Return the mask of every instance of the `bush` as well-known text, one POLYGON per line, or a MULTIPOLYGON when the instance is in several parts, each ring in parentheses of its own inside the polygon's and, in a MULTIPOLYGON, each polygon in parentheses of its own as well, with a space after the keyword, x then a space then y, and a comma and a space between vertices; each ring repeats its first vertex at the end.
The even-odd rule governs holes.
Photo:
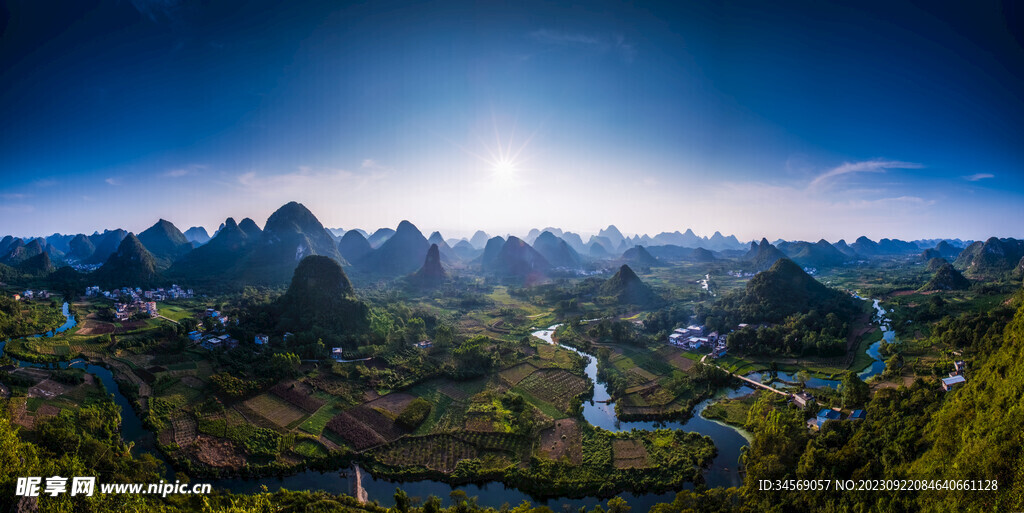
POLYGON ((414 430, 425 421, 432 408, 431 403, 421 398, 417 398, 410 403, 401 413, 396 420, 398 424, 410 430, 414 430))

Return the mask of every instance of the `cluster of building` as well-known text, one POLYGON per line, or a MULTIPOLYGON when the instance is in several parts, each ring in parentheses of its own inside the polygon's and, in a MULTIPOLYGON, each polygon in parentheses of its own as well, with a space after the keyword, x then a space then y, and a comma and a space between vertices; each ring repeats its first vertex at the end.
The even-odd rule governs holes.
POLYGON ((720 335, 717 331, 705 334, 706 328, 702 325, 691 325, 685 328, 677 328, 669 336, 668 343, 686 350, 699 350, 703 348, 711 348, 711 357, 718 358, 725 355, 726 351, 726 335, 720 335))
POLYGON ((738 270, 734 270, 732 271, 728 271, 727 274, 734 277, 743 278, 750 278, 756 274, 752 272, 746 272, 738 270))
POLYGON ((155 301, 145 301, 140 298, 136 297, 129 302, 115 302, 114 307, 114 316, 117 321, 127 321, 133 316, 140 314, 145 315, 151 318, 159 316, 157 305, 155 301))
MULTIPOLYGON (((819 411, 815 419, 808 421, 809 426, 811 423, 816 429, 820 430, 825 422, 832 420, 841 420, 842 416, 841 410, 835 408, 831 409, 825 408, 819 411)), ((858 421, 866 419, 866 411, 858 409, 852 411, 846 420, 851 421, 858 421)))
POLYGON ((154 289, 144 290, 140 288, 123 287, 119 289, 107 290, 101 290, 99 286, 91 286, 86 289, 86 296, 93 297, 104 297, 110 299, 146 299, 156 301, 165 301, 169 299, 187 299, 195 297, 193 289, 183 289, 176 284, 166 289, 162 287, 154 289))
POLYGON ((215 319, 215 320, 219 321, 222 325, 227 326, 230 320, 226 315, 222 315, 220 311, 212 308, 207 308, 205 314, 206 317, 215 319))
POLYGON ((33 290, 29 289, 21 293, 15 293, 12 297, 15 301, 19 301, 23 299, 49 299, 52 295, 52 293, 46 290, 33 290))
POLYGON ((943 378, 941 386, 944 391, 951 391, 965 384, 967 379, 964 375, 966 365, 964 361, 954 361, 954 369, 947 378, 943 378))
MULTIPOLYGON (((188 337, 192 343, 196 343, 209 350, 211 350, 223 347, 229 349, 237 347, 239 341, 227 334, 219 330, 215 333, 205 333, 200 330, 189 332, 188 337)), ((218 310, 209 307, 205 312, 205 317, 212 318, 218 321, 223 325, 226 326, 230 320, 227 316, 222 315, 218 310)), ((256 343, 260 346, 260 337, 263 337, 263 344, 267 343, 270 338, 265 335, 256 335, 256 343)))
POLYGON ((200 345, 206 349, 211 350, 223 347, 229 349, 235 348, 238 344, 238 340, 233 338, 227 334, 222 334, 218 335, 211 335, 204 338, 200 336, 200 345))

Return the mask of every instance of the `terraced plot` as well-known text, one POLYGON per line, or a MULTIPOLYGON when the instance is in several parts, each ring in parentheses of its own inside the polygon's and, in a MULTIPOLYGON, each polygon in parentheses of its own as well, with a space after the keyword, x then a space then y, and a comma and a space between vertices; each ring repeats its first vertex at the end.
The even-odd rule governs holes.
POLYGON ((537 367, 528 363, 523 363, 500 372, 499 374, 501 378, 511 386, 515 386, 528 376, 537 370, 537 367))
POLYGON ((613 444, 614 464, 617 469, 638 468, 645 468, 648 464, 648 454, 646 449, 641 442, 634 440, 614 440, 613 444))
POLYGON ((277 426, 282 428, 286 428, 294 423, 298 422, 306 416, 304 412, 275 396, 270 394, 262 394, 245 401, 245 406, 270 421, 277 426))
POLYGON ((542 369, 531 374, 519 383, 519 387, 538 399, 549 403, 564 411, 568 411, 572 404, 573 398, 587 391, 588 385, 586 380, 562 369, 542 369))

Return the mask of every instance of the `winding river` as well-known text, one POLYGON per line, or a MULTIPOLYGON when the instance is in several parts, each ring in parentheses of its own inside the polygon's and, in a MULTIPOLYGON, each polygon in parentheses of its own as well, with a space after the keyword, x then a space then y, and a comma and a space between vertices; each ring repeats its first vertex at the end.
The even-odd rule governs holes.
MULTIPOLYGON (((455 486, 432 480, 398 482, 376 478, 357 467, 352 471, 358 474, 358 479, 352 473, 307 471, 280 478, 268 477, 254 479, 234 478, 211 481, 215 488, 241 493, 259 492, 264 484, 271 491, 283 488, 294 490, 324 490, 332 493, 363 494, 387 507, 394 504, 393 495, 396 487, 400 487, 412 497, 424 499, 430 495, 437 495, 448 505, 451 491, 461 490, 471 497, 478 497, 479 504, 499 508, 506 503, 514 506, 524 501, 546 504, 553 509, 586 507, 591 508, 606 501, 599 498, 537 500, 521 491, 496 483, 455 486)), ((685 422, 672 421, 656 422, 649 421, 623 422, 616 417, 613 404, 604 384, 597 379, 597 358, 574 348, 558 344, 563 348, 577 353, 587 360, 585 372, 594 385, 593 398, 584 404, 583 416, 591 424, 612 431, 669 428, 695 432, 711 437, 719 452, 703 475, 709 487, 739 486, 743 483, 738 464, 743 447, 747 445, 749 434, 720 422, 703 418, 701 413, 713 400, 749 394, 752 390, 748 387, 722 391, 715 399, 706 400, 697 405, 691 418, 685 422)), ((150 453, 165 463, 168 477, 173 471, 156 448, 153 433, 145 429, 130 402, 118 389, 110 370, 81 359, 56 364, 61 368, 81 368, 101 381, 122 411, 121 435, 124 440, 132 443, 134 453, 150 453)), ((674 492, 657 494, 619 494, 637 511, 646 511, 656 503, 672 501, 674 492)), ((871 345, 867 352, 875 361, 859 375, 865 379, 883 371, 885 366, 878 352, 881 341, 871 345)), ((893 342, 895 334, 885 316, 887 312, 874 300, 877 321, 882 329, 885 342, 893 342)), ((69 306, 65 301, 62 311, 66 319, 64 324, 52 331, 34 336, 49 336, 66 331, 76 325, 75 317, 69 311, 69 306)), ((557 325, 532 333, 535 337, 555 345, 552 337, 557 325)), ((837 386, 839 381, 813 378, 809 386, 837 386)), ((36 364, 15 360, 19 366, 50 367, 54 364, 36 364)), ((788 381, 793 378, 785 373, 779 373, 780 378, 788 381)), ((0 341, 0 355, 7 343, 0 341)))
MULTIPOLYGON (((349 472, 330 472, 306 471, 284 477, 267 477, 255 479, 235 478, 209 481, 217 488, 240 493, 259 492, 264 485, 271 491, 283 488, 294 490, 322 490, 333 493, 361 494, 386 506, 394 505, 393 495, 397 486, 413 497, 424 499, 431 495, 439 496, 446 505, 450 503, 449 494, 457 489, 472 497, 478 497, 478 504, 499 508, 505 503, 514 506, 526 501, 547 505, 553 509, 586 507, 591 508, 606 501, 599 498, 537 500, 525 493, 497 482, 456 486, 433 480, 398 482, 374 477, 356 466, 353 471, 358 477, 349 472), (354 487, 358 480, 360 488, 354 487)), ((711 400, 704 401, 696 407, 692 418, 686 422, 621 422, 614 415, 614 403, 602 402, 611 399, 604 384, 598 381, 596 358, 568 346, 560 346, 587 358, 586 374, 594 382, 594 398, 584 405, 584 418, 592 424, 608 430, 671 428, 697 432, 712 437, 719 453, 704 474, 709 486, 738 486, 743 482, 737 467, 740 453, 747 442, 746 435, 733 427, 703 418, 701 413, 711 400)), ((166 464, 166 476, 171 476, 173 471, 156 448, 154 434, 144 428, 130 401, 119 390, 110 370, 81 359, 55 364, 36 364, 15 359, 17 365, 46 368, 79 368, 99 379, 122 411, 121 437, 132 444, 134 454, 150 453, 166 464)), ((674 491, 657 494, 619 494, 637 511, 645 511, 655 504, 674 500, 674 491)), ((66 322, 53 331, 33 336, 51 336, 76 326, 74 315, 70 314, 68 304, 64 303, 62 309, 66 322)), ((556 325, 548 329, 535 332, 534 336, 553 344, 552 336, 556 325)), ((747 386, 724 392, 723 396, 736 397, 752 392, 747 386)), ((7 343, 0 341, 0 355, 7 343)))

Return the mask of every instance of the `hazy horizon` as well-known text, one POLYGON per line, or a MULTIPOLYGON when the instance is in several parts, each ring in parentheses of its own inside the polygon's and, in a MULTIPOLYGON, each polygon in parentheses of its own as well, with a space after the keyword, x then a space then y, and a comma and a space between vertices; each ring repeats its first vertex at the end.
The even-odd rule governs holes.
POLYGON ((28 1, 12 5, 0 42, 0 115, 5 121, 0 144, 0 233, 41 235, 123 228, 137 233, 164 217, 183 230, 200 224, 212 232, 226 217, 251 217, 259 223, 286 201, 302 201, 326 226, 372 230, 408 219, 423 230, 457 238, 481 229, 494 235, 550 226, 589 235, 611 224, 630 235, 690 229, 699 235, 734 234, 741 240, 900 239, 1024 237, 1024 147, 1019 141, 1024 105, 1024 48, 995 2, 967 5, 842 6, 803 1, 770 7, 753 1, 706 5, 632 5, 625 3, 486 5, 469 2, 417 5, 386 1, 349 5, 326 2, 292 5, 260 1, 241 10, 220 4, 135 0, 128 2, 73 3, 63 10, 28 1))

